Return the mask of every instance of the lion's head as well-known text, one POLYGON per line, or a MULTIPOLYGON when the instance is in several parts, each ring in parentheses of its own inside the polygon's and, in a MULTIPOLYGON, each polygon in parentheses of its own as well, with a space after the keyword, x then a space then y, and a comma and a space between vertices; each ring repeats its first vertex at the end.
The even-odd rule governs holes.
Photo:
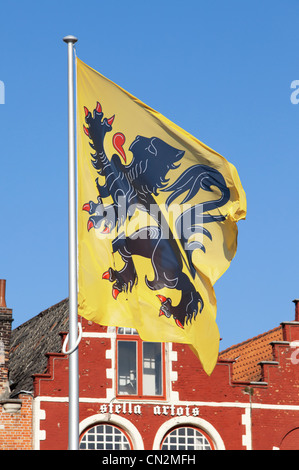
POLYGON ((166 176, 169 170, 177 168, 176 163, 180 161, 184 154, 184 152, 171 146, 160 139, 156 137, 149 138, 141 136, 137 136, 130 146, 129 150, 133 153, 133 158, 130 164, 125 167, 127 175, 130 180, 132 185, 144 192, 150 192, 156 195, 158 189, 162 188, 167 184, 168 180, 166 176))

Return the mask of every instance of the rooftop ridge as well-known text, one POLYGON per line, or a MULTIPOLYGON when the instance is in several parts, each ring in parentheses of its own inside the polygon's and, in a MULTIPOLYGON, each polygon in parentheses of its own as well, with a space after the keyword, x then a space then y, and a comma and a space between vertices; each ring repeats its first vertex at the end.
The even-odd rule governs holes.
POLYGON ((282 325, 280 325, 260 334, 250 338, 246 340, 231 346, 219 352, 219 356, 223 354, 225 354, 244 345, 249 344, 250 342, 258 340, 263 337, 268 335, 273 332, 277 331, 282 330, 282 325))
POLYGON ((56 310, 54 309, 58 308, 65 303, 67 303, 69 299, 68 298, 68 297, 60 301, 48 308, 43 310, 38 314, 22 323, 12 330, 14 332, 15 332, 20 329, 25 327, 26 325, 31 323, 37 320, 43 316, 47 314, 51 311, 56 310))

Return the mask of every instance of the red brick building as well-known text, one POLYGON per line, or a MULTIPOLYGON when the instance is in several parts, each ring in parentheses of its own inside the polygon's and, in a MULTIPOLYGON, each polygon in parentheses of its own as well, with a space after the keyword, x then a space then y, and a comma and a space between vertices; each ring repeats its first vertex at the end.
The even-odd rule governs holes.
MULTIPOLYGON (((188 450, 246 450, 299 449, 299 403, 298 396, 299 374, 299 313, 296 301, 295 320, 281 323, 278 327, 220 353, 218 362, 210 378, 204 373, 199 362, 188 346, 177 344, 143 343, 134 330, 100 326, 81 318, 83 335, 79 347, 79 376, 80 398, 79 409, 81 449, 188 450)), ((34 317, 12 331, 9 368, 10 386, 9 400, 22 401, 21 409, 9 414, 0 408, 0 444, 5 448, 2 436, 6 436, 8 449, 8 439, 13 433, 2 417, 9 416, 15 420, 16 434, 20 434, 20 417, 32 419, 32 448, 37 450, 68 449, 68 358, 60 351, 68 329, 68 303, 67 299, 34 317), (33 410, 26 410, 27 400, 33 410)))

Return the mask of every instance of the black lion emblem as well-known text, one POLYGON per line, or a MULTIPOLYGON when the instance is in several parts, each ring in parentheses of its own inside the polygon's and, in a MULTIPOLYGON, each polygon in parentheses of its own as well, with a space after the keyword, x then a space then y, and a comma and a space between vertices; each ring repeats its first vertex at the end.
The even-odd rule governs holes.
POLYGON ((162 295, 157 295, 160 301, 159 314, 169 318, 173 317, 178 327, 184 328, 185 323, 192 321, 203 308, 203 299, 183 270, 184 261, 181 251, 183 247, 187 256, 189 272, 194 279, 196 272, 192 259, 192 253, 197 249, 205 250, 204 244, 196 240, 190 241, 191 235, 199 233, 211 239, 211 234, 204 225, 208 223, 223 221, 226 217, 222 215, 211 215, 210 211, 224 205, 229 200, 230 192, 221 173, 212 167, 198 164, 192 166, 183 172, 179 171, 179 176, 173 184, 168 185, 168 172, 177 170, 185 152, 171 146, 157 137, 137 136, 128 149, 132 154, 131 162, 126 165, 126 156, 122 148, 125 138, 123 134, 115 134, 115 147, 123 159, 124 164, 116 152, 109 161, 104 149, 105 134, 112 130, 114 116, 108 119, 104 116, 99 102, 92 113, 85 107, 85 118, 87 126, 83 130, 89 138, 92 149, 92 164, 99 176, 95 180, 98 193, 97 202, 90 201, 82 207, 90 216, 87 225, 88 230, 96 229, 105 234, 111 233, 113 229, 117 228, 117 236, 112 240, 113 253, 119 252, 124 264, 119 272, 110 267, 101 276, 112 283, 112 295, 116 300, 121 292, 131 292, 137 281, 137 275, 133 259, 134 255, 149 258, 153 266, 154 278, 149 280, 146 275, 144 281, 149 289, 156 291, 166 288, 181 290, 181 298, 178 305, 172 305, 172 300, 162 295), (175 238, 161 212, 156 210, 157 206, 154 196, 162 192, 169 192, 166 203, 166 208, 181 196, 185 195, 180 204, 189 202, 200 190, 211 192, 211 186, 216 186, 220 191, 221 195, 219 199, 188 206, 177 217, 175 225, 179 238, 175 238), (133 216, 136 209, 147 212, 155 223, 137 230, 128 238, 122 229, 125 220, 133 216), (104 200, 109 197, 113 202, 105 205, 104 200), (100 184, 100 180, 104 180, 104 184, 100 184))

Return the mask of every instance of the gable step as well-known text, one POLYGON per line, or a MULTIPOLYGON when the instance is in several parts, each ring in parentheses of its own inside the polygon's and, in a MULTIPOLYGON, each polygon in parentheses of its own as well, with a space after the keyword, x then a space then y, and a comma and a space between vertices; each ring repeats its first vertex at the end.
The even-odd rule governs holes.
POLYGON ((267 386, 268 384, 268 382, 264 381, 251 381, 250 383, 249 381, 250 385, 258 385, 267 386))
POLYGON ((275 365, 279 365, 279 362, 277 361, 260 361, 258 364, 262 365, 265 364, 275 365))

